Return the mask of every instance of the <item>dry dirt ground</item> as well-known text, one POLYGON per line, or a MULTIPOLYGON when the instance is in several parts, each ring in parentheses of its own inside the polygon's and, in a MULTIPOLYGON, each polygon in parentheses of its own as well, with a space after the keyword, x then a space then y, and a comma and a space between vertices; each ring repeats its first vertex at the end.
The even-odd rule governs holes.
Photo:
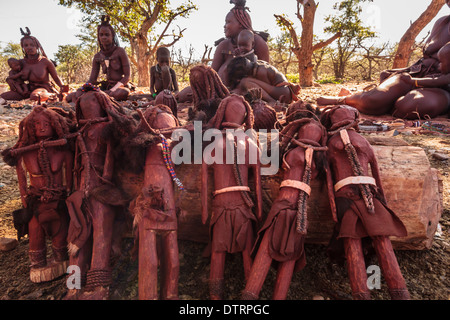
MULTIPOLYGON (((412 298, 416 300, 448 300, 450 284, 449 264, 450 250, 450 185, 449 170, 450 160, 437 160, 431 154, 430 150, 439 150, 450 155, 450 134, 405 134, 404 139, 412 145, 422 147, 428 152, 431 166, 438 169, 443 179, 444 191, 444 208, 438 229, 431 249, 420 251, 397 251, 396 254, 412 298)), ((329 300, 352 300, 345 265, 332 264, 328 259, 325 246, 306 244, 307 265, 301 272, 294 274, 287 300, 310 300, 314 298, 329 300)), ((10 251, 0 253, 0 300, 61 300, 66 292, 66 278, 62 277, 49 283, 34 284, 29 279, 28 239, 21 240, 16 248, 10 251)), ((186 241, 180 241, 180 271, 179 288, 180 300, 208 300, 209 259, 201 256, 206 244, 186 241)), ((133 242, 129 237, 123 241, 123 254, 115 263, 113 269, 114 280, 111 289, 111 300, 137 300, 137 282, 138 276, 137 261, 132 259, 130 252, 133 242)), ((0 237, 16 238, 16 234, 13 226, 11 212, 21 207, 15 170, 0 160, 0 237)), ((5 108, 0 114, 0 149, 2 150, 16 142, 18 123, 30 110, 24 109, 15 109, 5 108)), ((226 286, 225 299, 230 300, 238 300, 243 287, 244 279, 241 256, 237 255, 228 255, 225 272, 226 286)), ((336 95, 342 85, 323 85, 319 87, 301 90, 301 99, 313 101, 319 95, 336 95)), ((260 296, 262 300, 270 299, 275 277, 275 270, 270 270, 260 296)), ((381 280, 381 289, 372 290, 373 300, 390 300, 384 280, 381 280)), ((368 84, 346 84, 347 88, 353 91, 359 90, 368 84)), ((375 258, 367 264, 378 264, 375 258)))

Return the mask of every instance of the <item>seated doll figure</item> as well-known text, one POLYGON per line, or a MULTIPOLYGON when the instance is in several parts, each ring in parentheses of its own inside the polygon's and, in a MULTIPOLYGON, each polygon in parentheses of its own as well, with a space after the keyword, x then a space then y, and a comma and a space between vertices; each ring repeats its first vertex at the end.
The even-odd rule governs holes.
POLYGON ((262 98, 270 104, 274 104, 277 100, 283 103, 290 103, 295 100, 298 100, 297 95, 300 89, 300 86, 289 83, 285 76, 273 66, 265 62, 260 60, 253 62, 244 57, 236 57, 231 60, 228 66, 228 79, 230 86, 232 92, 237 94, 244 95, 251 89, 260 88, 262 92, 262 98))
POLYGON ((23 96, 28 96, 30 92, 27 85, 24 81, 28 76, 23 72, 22 68, 23 68, 21 61, 11 58, 6 61, 11 69, 8 78, 7 76, 6 81, 12 91, 16 92, 23 96))
MULTIPOLYGON (((138 245, 139 274, 138 289, 140 300, 158 300, 158 266, 160 266, 160 298, 164 300, 171 300, 178 299, 179 257, 177 237, 177 215, 174 185, 165 154, 170 146, 170 140, 157 135, 151 138, 153 142, 147 147, 145 160, 143 188, 141 192, 131 205, 130 210, 134 216, 134 225, 136 229, 136 238, 138 245)), ((140 127, 146 135, 149 131, 179 126, 178 121, 167 106, 158 105, 147 109, 141 120, 146 125, 140 127)))
POLYGON ((177 79, 175 71, 170 67, 170 51, 165 47, 161 47, 157 49, 156 56, 157 64, 151 67, 150 72, 150 91, 154 99, 160 92, 165 90, 169 90, 175 94, 177 94, 179 91, 177 79))
POLYGON ((244 29, 239 33, 237 46, 238 45, 235 55, 241 57, 245 57, 251 61, 251 62, 255 62, 258 60, 257 57, 254 52, 254 47, 255 43, 254 34, 251 30, 244 29))
POLYGON ((212 167, 214 179, 213 208, 210 223, 211 247, 210 288, 210 299, 215 300, 223 299, 225 259, 227 254, 242 253, 245 277, 249 275, 252 263, 251 252, 254 241, 254 222, 261 219, 262 207, 259 150, 255 142, 243 132, 242 128, 251 128, 253 123, 253 114, 250 106, 241 96, 231 95, 222 101, 215 116, 210 123, 212 128, 222 130, 221 137, 215 136, 215 148, 210 155, 204 153, 202 169, 202 222, 206 224, 208 217, 208 164, 212 167), (255 180, 256 206, 256 215, 252 211, 254 204, 249 194, 248 178, 251 172, 255 180), (234 161, 228 162, 227 151, 234 150, 234 161), (224 131, 228 129, 235 130, 234 134, 224 131), (240 160, 236 159, 241 154, 240 160), (252 164, 251 157, 255 160, 252 164))
POLYGON ((16 227, 24 223, 28 230, 21 228, 24 232, 19 233, 19 238, 28 232, 29 238, 29 256, 31 264, 30 277, 31 281, 37 283, 52 280, 66 273, 68 262, 67 243, 66 239, 68 231, 69 217, 65 204, 65 200, 72 187, 72 174, 73 154, 69 149, 63 136, 69 132, 68 122, 56 112, 41 106, 35 106, 32 111, 20 124, 20 134, 18 142, 10 151, 16 155, 16 168, 21 198, 24 209, 17 213, 14 218, 16 227), (47 248, 46 239, 50 239, 53 253, 53 261, 49 262, 46 256, 47 248), (29 179, 29 186, 27 180, 27 175, 29 179))
POLYGON ((325 157, 327 132, 317 119, 305 117, 289 123, 281 133, 280 149, 284 153, 282 166, 284 173, 279 193, 273 204, 266 220, 259 232, 255 247, 257 251, 249 277, 242 295, 242 299, 258 299, 259 294, 271 266, 277 266, 277 272, 275 285, 272 296, 272 300, 285 300, 287 295, 294 270, 299 272, 306 264, 304 246, 307 230, 307 201, 311 192, 310 181, 316 178, 321 171, 325 157))
POLYGON ((394 212, 388 208, 381 182, 376 156, 369 142, 357 132, 358 127, 359 113, 355 108, 341 105, 324 109, 320 120, 328 130, 327 157, 331 170, 327 172, 328 189, 332 205, 336 210, 337 222, 335 232, 330 243, 330 253, 337 253, 333 249, 340 250, 344 249, 348 272, 353 298, 357 300, 370 299, 370 292, 367 285, 367 275, 363 252, 363 240, 370 240, 376 254, 392 299, 397 300, 409 299, 409 294, 390 241, 390 236, 402 237, 407 235, 406 228, 394 212), (369 176, 369 165, 372 175, 369 176))

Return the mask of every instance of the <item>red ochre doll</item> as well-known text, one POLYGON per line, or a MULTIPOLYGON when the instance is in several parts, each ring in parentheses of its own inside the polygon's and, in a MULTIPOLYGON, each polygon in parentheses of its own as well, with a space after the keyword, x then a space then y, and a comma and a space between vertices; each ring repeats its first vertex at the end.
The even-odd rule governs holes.
POLYGON ((216 148, 211 157, 218 157, 215 153, 218 149, 222 149, 223 159, 208 159, 209 155, 204 155, 202 169, 202 221, 206 224, 208 217, 208 163, 210 163, 214 173, 214 182, 213 205, 210 223, 211 246, 210 285, 210 299, 215 300, 223 299, 225 258, 227 253, 236 253, 241 252, 243 256, 244 270, 246 279, 250 272, 252 262, 251 252, 254 241, 254 223, 262 217, 261 185, 259 155, 259 150, 254 141, 244 134, 243 129, 250 129, 253 125, 253 115, 250 105, 241 96, 231 95, 222 101, 215 116, 210 123, 211 127, 222 130, 222 139, 216 140, 216 148), (234 156, 245 151, 245 160, 240 165, 235 157, 231 164, 227 164, 227 143, 234 147, 234 156), (251 171, 255 180, 256 208, 254 214, 252 211, 253 203, 248 185, 248 178, 251 171), (245 138, 235 140, 234 135, 228 136, 225 129, 232 129, 243 134, 245 138), (249 161, 252 155, 257 161, 253 164, 249 161))
POLYGON ((318 118, 304 117, 289 123, 281 132, 280 150, 284 151, 282 167, 284 174, 279 193, 273 204, 266 220, 258 234, 258 239, 255 246, 256 254, 249 278, 242 294, 242 299, 257 299, 271 265, 277 265, 277 273, 275 285, 272 297, 273 300, 282 300, 286 299, 293 273, 302 269, 306 263, 304 246, 307 230, 307 201, 311 192, 310 181, 317 178, 323 167, 323 161, 325 157, 327 133, 325 129, 320 123, 318 118))
POLYGON ((362 239, 370 238, 375 251, 392 299, 397 300, 409 299, 410 297, 389 238, 391 236, 403 237, 407 234, 406 228, 394 212, 387 207, 384 193, 381 182, 377 159, 371 146, 366 139, 357 132, 358 126, 359 112, 353 107, 342 105, 324 109, 321 118, 321 122, 328 130, 327 159, 332 171, 328 171, 328 186, 331 197, 332 208, 336 209, 338 221, 331 245, 338 241, 344 248, 352 294, 355 300, 370 299, 370 292, 368 288, 366 268, 363 253, 362 239), (369 164, 372 175, 369 175, 369 164))
POLYGON ((121 195, 120 190, 114 185, 114 147, 118 137, 124 135, 124 128, 117 124, 117 119, 126 116, 122 108, 105 93, 92 86, 85 85, 83 90, 87 91, 77 100, 76 109, 77 121, 79 128, 76 144, 75 165, 75 192, 68 198, 67 203, 71 219, 69 227, 68 244, 70 259, 70 264, 80 267, 82 289, 69 289, 66 299, 100 300, 108 298, 110 285, 112 280, 110 260, 112 249, 115 220, 125 202, 120 199, 121 195))
POLYGON ((72 188, 72 175, 73 155, 64 136, 69 133, 69 121, 57 112, 42 106, 35 106, 30 114, 20 122, 19 140, 13 148, 5 150, 2 154, 7 162, 16 167, 21 198, 24 209, 14 212, 14 223, 20 238, 28 233, 29 237, 29 256, 31 264, 30 280, 37 283, 52 280, 64 274, 68 265, 67 243, 66 239, 68 230, 69 218, 65 201, 72 188), (47 249, 46 240, 50 238, 53 253, 52 262, 47 261, 46 253, 47 249), (29 178, 29 186, 27 180, 27 174, 29 178))
MULTIPOLYGON (((166 105, 158 105, 154 107, 149 107, 142 116, 141 125, 137 130, 141 131, 141 135, 150 133, 152 143, 147 147, 145 159, 143 188, 141 192, 130 206, 130 210, 134 216, 134 225, 137 234, 139 269, 138 291, 140 300, 158 300, 158 266, 160 266, 160 298, 164 300, 178 300, 179 258, 177 228, 177 210, 175 200, 174 181, 174 170, 170 158, 170 145, 171 141, 159 133, 159 129, 179 127, 179 122, 166 105)), ((137 137, 138 140, 143 141, 144 137, 137 137)), ((182 188, 181 183, 177 184, 182 188)))

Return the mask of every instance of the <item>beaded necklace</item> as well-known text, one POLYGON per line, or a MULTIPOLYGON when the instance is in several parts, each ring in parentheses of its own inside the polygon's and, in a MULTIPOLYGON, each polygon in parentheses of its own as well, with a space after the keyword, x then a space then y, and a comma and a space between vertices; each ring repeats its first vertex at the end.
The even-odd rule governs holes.
POLYGON ((170 174, 172 178, 172 179, 177 185, 180 190, 184 191, 184 187, 182 183, 178 177, 176 175, 175 171, 173 167, 173 163, 171 159, 169 145, 165 137, 161 134, 160 136, 162 144, 163 149, 162 154, 163 152, 163 157, 166 167, 170 174))

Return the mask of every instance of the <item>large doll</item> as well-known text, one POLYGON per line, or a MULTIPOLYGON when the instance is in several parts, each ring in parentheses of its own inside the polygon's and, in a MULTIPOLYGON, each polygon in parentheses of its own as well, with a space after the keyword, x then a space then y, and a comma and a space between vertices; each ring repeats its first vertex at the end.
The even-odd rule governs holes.
POLYGON ((282 166, 284 173, 279 193, 273 204, 266 220, 258 234, 257 251, 246 287, 242 294, 242 299, 257 299, 271 265, 277 265, 277 272, 276 281, 272 297, 273 300, 284 300, 287 295, 293 273, 302 269, 306 263, 304 244, 307 232, 307 214, 306 209, 309 196, 311 192, 310 182, 317 177, 323 168, 323 161, 325 157, 327 133, 317 118, 309 117, 306 111, 304 117, 291 122, 281 132, 280 148, 283 153, 283 162, 282 166))
POLYGON ((68 245, 71 265, 77 265, 80 269, 83 289, 70 289, 65 299, 86 299, 99 300, 108 298, 110 284, 112 280, 111 275, 110 257, 112 248, 114 225, 116 217, 121 212, 121 206, 126 205, 126 201, 121 198, 122 194, 114 183, 114 148, 121 135, 125 135, 123 126, 116 125, 117 119, 126 118, 124 111, 105 93, 94 87, 85 86, 85 92, 78 100, 76 106, 77 121, 79 128, 76 144, 75 163, 75 192, 68 198, 67 203, 71 219, 69 228, 68 245))
POLYGON ((225 258, 227 253, 242 253, 244 266, 245 276, 249 275, 252 263, 251 252, 254 241, 254 224, 257 219, 261 219, 262 211, 260 167, 259 158, 259 150, 254 141, 243 132, 244 128, 252 129, 253 121, 253 115, 249 104, 241 96, 231 95, 223 100, 218 108, 216 116, 211 120, 211 127, 222 131, 222 140, 216 137, 214 154, 204 155, 202 169, 202 221, 206 224, 208 217, 208 164, 210 164, 214 173, 214 182, 213 205, 210 223, 211 246, 210 289, 210 299, 217 300, 223 299, 225 258), (250 195, 250 190, 248 183, 250 173, 252 173, 255 181, 256 207, 250 195), (231 163, 227 163, 227 152, 234 151, 234 158, 231 163), (234 135, 224 132, 228 129, 233 130, 238 134, 243 133, 237 140, 234 135), (237 158, 240 153, 246 157, 238 163, 237 158), (222 149, 222 158, 215 153, 222 149), (254 163, 249 162, 251 158, 255 159, 254 163), (251 210, 255 206, 256 214, 251 210), (211 160, 209 156, 216 158, 211 160))
POLYGON ((64 136, 69 133, 69 123, 66 118, 56 112, 43 106, 35 106, 32 111, 20 124, 19 140, 12 149, 7 149, 2 153, 7 162, 16 166, 17 174, 23 209, 15 212, 13 216, 19 238, 27 234, 29 235, 29 256, 31 264, 30 280, 37 283, 52 280, 64 274, 68 265, 67 243, 66 239, 68 230, 69 217, 65 203, 65 199, 72 189, 72 173, 73 155, 64 136), (47 239, 51 239, 51 243, 53 255, 52 261, 47 261, 47 239), (29 179, 29 186, 27 180, 27 175, 29 179))
POLYGON ((177 231, 178 227, 173 177, 174 171, 170 158, 170 140, 166 138, 157 130, 167 128, 173 128, 179 125, 178 120, 166 105, 158 105, 154 107, 149 107, 142 117, 137 139, 141 141, 146 140, 145 135, 149 135, 151 142, 146 149, 143 186, 141 192, 130 206, 130 210, 134 216, 134 224, 137 233, 136 238, 138 244, 139 276, 138 284, 140 300, 158 300, 158 265, 160 265, 160 298, 166 300, 178 299, 179 264, 177 231))
POLYGON ((367 275, 363 252, 363 239, 371 240, 392 299, 409 299, 409 294, 390 241, 390 236, 402 237, 407 235, 406 228, 393 211, 388 208, 382 186, 377 160, 372 148, 366 139, 357 132, 358 126, 359 112, 354 108, 342 105, 325 109, 322 114, 321 121, 328 131, 327 156, 331 171, 328 171, 328 185, 332 208, 336 208, 338 222, 331 244, 331 248, 338 248, 343 245, 347 262, 348 274, 354 300, 370 299, 370 292, 367 285, 367 275))

